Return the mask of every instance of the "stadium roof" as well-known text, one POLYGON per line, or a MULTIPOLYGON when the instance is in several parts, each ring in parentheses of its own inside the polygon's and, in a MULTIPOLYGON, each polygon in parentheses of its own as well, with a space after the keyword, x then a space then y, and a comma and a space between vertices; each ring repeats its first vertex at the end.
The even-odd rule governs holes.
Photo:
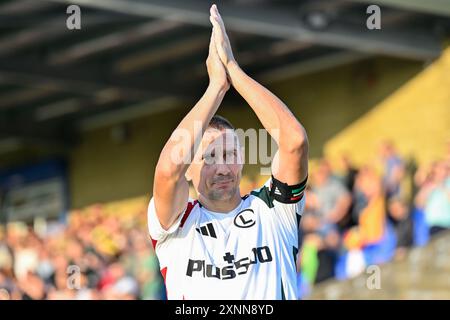
MULTIPOLYGON (((35 144, 68 147, 74 143, 80 130, 97 126, 154 110, 160 106, 180 99, 195 100, 207 84, 207 75, 204 63, 207 53, 210 34, 209 9, 211 1, 191 0, 51 0, 2 0, 0 4, 0 154, 4 146, 24 146, 35 144), (81 30, 67 30, 67 6, 76 3, 81 7, 81 30)), ((229 0, 217 2, 228 29, 238 62, 251 74, 263 81, 268 82, 299 74, 331 67, 376 55, 384 55, 424 61, 429 61, 439 56, 444 41, 450 32, 450 3, 443 0, 372 0, 368 1, 358 0, 229 0), (368 4, 381 5, 382 30, 367 30, 366 25, 368 4)))

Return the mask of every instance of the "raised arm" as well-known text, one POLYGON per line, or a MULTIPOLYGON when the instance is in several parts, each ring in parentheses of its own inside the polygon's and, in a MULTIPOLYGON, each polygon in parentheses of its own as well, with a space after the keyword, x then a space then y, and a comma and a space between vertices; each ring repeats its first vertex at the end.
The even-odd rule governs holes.
POLYGON ((209 54, 206 63, 210 82, 203 96, 181 122, 175 130, 165 145, 160 155, 155 171, 153 191, 156 212, 161 225, 166 231, 174 223, 182 212, 186 209, 189 193, 189 187, 185 174, 191 162, 196 151, 195 148, 199 143, 211 119, 216 112, 225 94, 229 87, 225 69, 217 53, 212 34, 209 49, 209 54))
POLYGON ((305 129, 303 127, 283 102, 267 89, 246 74, 239 66, 234 58, 231 47, 225 28, 223 21, 215 4, 210 11, 211 15, 210 19, 214 27, 215 41, 218 53, 222 62, 226 67, 229 79, 232 85, 247 102, 256 114, 264 127, 277 143, 279 148, 272 162, 272 173, 275 178, 290 185, 294 185, 303 181, 307 177, 308 167, 308 141, 305 129))

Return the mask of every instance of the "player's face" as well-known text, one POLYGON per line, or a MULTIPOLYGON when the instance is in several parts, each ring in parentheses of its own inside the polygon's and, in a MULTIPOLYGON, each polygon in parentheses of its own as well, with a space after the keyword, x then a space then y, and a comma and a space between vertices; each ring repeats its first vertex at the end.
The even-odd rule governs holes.
POLYGON ((192 181, 197 192, 208 199, 214 201, 222 201, 230 199, 237 194, 239 195, 239 186, 243 164, 239 142, 237 136, 233 130, 219 130, 209 128, 204 134, 200 148, 195 157, 191 170, 192 181))

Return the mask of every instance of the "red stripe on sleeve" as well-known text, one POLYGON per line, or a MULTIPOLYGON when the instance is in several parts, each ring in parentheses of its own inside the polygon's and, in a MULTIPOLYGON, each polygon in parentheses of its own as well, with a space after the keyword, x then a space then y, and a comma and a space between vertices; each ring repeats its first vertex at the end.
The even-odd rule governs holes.
POLYGON ((161 269, 161 273, 163 277, 165 283, 166 281, 167 267, 163 267, 165 268, 161 269))
MULTIPOLYGON (((184 224, 191 212, 193 208, 194 208, 198 201, 196 200, 193 202, 188 202, 187 209, 186 209, 184 214, 180 223, 180 228, 183 227, 184 224)), ((150 237, 152 244, 154 250, 156 250, 156 246, 158 241, 153 239, 150 237)))
POLYGON ((158 241, 153 239, 153 238, 150 237, 152 244, 154 250, 156 250, 156 246, 158 241))
POLYGON ((185 222, 192 211, 193 207, 194 208, 198 201, 196 200, 193 202, 188 202, 187 208, 184 214, 180 223, 180 228, 182 228, 183 227, 185 222))
POLYGON ((166 282, 167 267, 165 267, 161 269, 161 273, 164 280, 165 285, 166 289, 166 297, 168 297, 167 283, 166 282))

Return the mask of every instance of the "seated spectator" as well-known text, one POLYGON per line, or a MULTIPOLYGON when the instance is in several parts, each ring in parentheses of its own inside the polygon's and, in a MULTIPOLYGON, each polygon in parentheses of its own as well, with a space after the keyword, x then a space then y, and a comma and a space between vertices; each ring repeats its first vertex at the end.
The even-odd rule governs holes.
POLYGON ((355 183, 355 190, 360 196, 364 200, 359 207, 358 218, 358 225, 353 227, 344 234, 343 243, 345 249, 339 257, 336 267, 336 273, 339 279, 344 279, 359 275, 367 265, 387 262, 392 256, 394 252, 392 234, 389 232, 391 228, 386 228, 386 221, 385 198, 381 179, 372 167, 362 167, 358 174, 355 183))
POLYGON ((322 160, 319 164, 318 168, 312 174, 312 187, 306 190, 305 196, 307 200, 301 223, 301 230, 304 241, 303 247, 307 251, 303 251, 305 255, 302 259, 302 268, 304 268, 306 276, 304 279, 312 284, 321 282, 330 278, 334 277, 334 267, 340 246, 339 223, 341 223, 348 212, 351 204, 351 196, 344 185, 335 177, 331 173, 331 169, 329 164, 326 160, 322 160))
POLYGON ((355 188, 365 199, 367 204, 362 208, 358 215, 358 227, 361 238, 361 244, 366 245, 376 243, 382 238, 384 231, 386 214, 385 211, 385 199, 382 186, 382 183, 380 179, 373 168, 369 167, 363 167, 360 171, 356 179, 355 188))
POLYGON ((352 162, 347 154, 343 154, 340 158, 339 160, 340 166, 340 174, 338 177, 342 183, 347 189, 350 192, 352 192, 357 174, 358 173, 358 169, 352 164, 352 162))
POLYGON ((432 235, 450 228, 450 185, 449 166, 446 161, 439 161, 432 166, 431 173, 424 181, 416 197, 415 203, 418 208, 423 208, 425 215, 425 219, 430 229, 430 234, 432 235))
POLYGON ((402 182, 405 176, 405 166, 404 162, 395 149, 394 144, 390 141, 384 141, 381 145, 380 150, 380 154, 382 161, 384 173, 383 178, 383 187, 385 191, 388 201, 391 197, 398 196, 402 196, 402 182))
POLYGON ((313 213, 320 221, 321 226, 327 230, 331 230, 334 228, 343 220, 349 209, 351 204, 351 196, 342 183, 336 178, 332 176, 330 166, 327 160, 321 160, 317 169, 312 176, 312 186, 311 191, 313 200, 313 204, 311 208, 313 213))
POLYGON ((352 213, 354 208, 354 204, 356 200, 354 197, 357 196, 353 193, 356 177, 358 173, 358 169, 353 165, 348 155, 344 154, 339 158, 340 168, 340 173, 338 177, 341 182, 346 188, 352 197, 351 204, 347 212, 344 216, 344 218, 340 221, 339 225, 340 229, 344 231, 348 229, 357 224, 357 219, 355 219, 352 213))
POLYGON ((410 215, 409 208, 407 204, 403 199, 399 198, 393 198, 389 201, 388 205, 389 221, 393 224, 396 236, 397 245, 396 254, 396 258, 400 259, 404 258, 406 252, 406 248, 412 246, 413 242, 413 223, 410 215))
POLYGON ((339 235, 335 232, 329 232, 325 238, 323 236, 316 233, 311 233, 306 235, 304 241, 300 257, 300 270, 304 275, 304 279, 308 284, 310 286, 331 278, 334 277, 334 268, 337 257, 337 247, 339 243, 339 235))

